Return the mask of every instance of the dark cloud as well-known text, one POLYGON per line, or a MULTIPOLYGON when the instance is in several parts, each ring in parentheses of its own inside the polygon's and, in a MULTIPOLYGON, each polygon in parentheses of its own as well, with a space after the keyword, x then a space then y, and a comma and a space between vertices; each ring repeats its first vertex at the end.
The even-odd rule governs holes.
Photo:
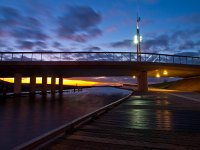
POLYGON ((21 20, 21 16, 18 10, 17 9, 5 6, 1 6, 0 9, 0 26, 8 27, 9 26, 17 25, 19 22, 18 20, 21 20))
POLYGON ((0 35, 8 35, 12 37, 16 38, 16 41, 23 40, 45 40, 49 37, 42 31, 42 26, 41 22, 37 19, 33 17, 27 16, 23 16, 20 11, 12 7, 0 6, 0 35))
POLYGON ((100 51, 102 49, 99 47, 95 46, 91 46, 84 49, 86 51, 100 51))
MULTIPOLYGON (((149 36, 151 37, 142 41, 141 48, 143 52, 158 53, 166 52, 169 53, 174 53, 187 50, 190 50, 195 52, 200 49, 200 42, 198 38, 200 35, 200 28, 195 28, 191 29, 180 30, 174 30, 174 31, 158 35, 149 36)), ((116 48, 129 48, 133 47, 132 41, 127 39, 125 40, 110 43, 109 46, 109 47, 116 48)))
POLYGON ((193 49, 199 46, 200 46, 200 41, 196 42, 189 40, 190 41, 186 41, 180 45, 179 49, 185 50, 186 49, 193 49))
POLYGON ((27 49, 32 50, 35 45, 34 42, 28 41, 20 41, 18 42, 19 44, 18 48, 21 49, 27 49))
POLYGON ((162 50, 165 51, 169 49, 170 37, 168 35, 162 34, 164 35, 160 35, 154 38, 155 39, 150 39, 143 42, 142 45, 142 49, 146 52, 158 52, 162 50))
POLYGON ((199 28, 187 29, 183 30, 179 30, 173 31, 172 35, 171 36, 171 40, 174 42, 179 42, 185 40, 187 40, 193 37, 198 36, 196 37, 200 36, 200 28, 198 27, 199 28))
POLYGON ((17 28, 13 30, 12 33, 13 36, 18 39, 26 39, 41 40, 45 40, 49 37, 41 31, 36 29, 22 28, 17 28))
POLYGON ((132 41, 127 39, 126 40, 114 42, 110 43, 109 46, 115 48, 129 48, 133 46, 132 41))
POLYGON ((61 48, 62 46, 62 44, 56 41, 54 42, 53 42, 52 46, 55 48, 61 48))
POLYGON ((185 56, 189 56, 198 57, 200 56, 200 51, 196 52, 184 52, 176 53, 175 55, 185 56))
POLYGON ((47 47, 46 43, 42 41, 18 41, 18 46, 16 46, 20 49, 25 50, 31 50, 38 49, 43 48, 41 49, 46 49, 47 47))
POLYGON ((59 19, 59 26, 58 33, 59 37, 74 41, 81 42, 85 42, 100 35, 101 35, 102 31, 97 27, 99 23, 100 23, 102 19, 101 15, 91 8, 86 6, 67 6, 66 9, 66 13, 62 16, 59 19))

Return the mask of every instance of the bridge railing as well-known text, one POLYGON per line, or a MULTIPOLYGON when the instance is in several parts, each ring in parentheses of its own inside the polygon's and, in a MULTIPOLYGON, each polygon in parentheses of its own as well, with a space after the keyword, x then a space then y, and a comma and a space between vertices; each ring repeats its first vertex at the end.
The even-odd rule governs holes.
MULTIPOLYGON (((7 61, 106 61, 127 62, 136 62, 138 61, 137 57, 137 53, 133 52, 0 52, 0 62, 7 61)), ((142 53, 141 56, 141 62, 165 63, 179 64, 183 64, 200 65, 200 57, 183 56, 173 55, 160 54, 152 53, 142 53)))

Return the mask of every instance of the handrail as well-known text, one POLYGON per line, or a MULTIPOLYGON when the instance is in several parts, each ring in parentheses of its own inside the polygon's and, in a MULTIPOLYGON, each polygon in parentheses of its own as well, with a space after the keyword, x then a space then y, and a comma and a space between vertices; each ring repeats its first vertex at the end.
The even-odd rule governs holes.
POLYGON ((33 139, 32 140, 25 143, 14 148, 13 150, 22 150, 37 149, 42 147, 40 146, 43 146, 52 142, 52 138, 54 140, 59 137, 63 135, 63 134, 67 134, 67 133, 75 130, 79 128, 79 127, 87 122, 88 122, 99 116, 113 108, 129 98, 133 93, 132 93, 127 96, 123 98, 119 99, 119 100, 107 105, 92 112, 76 119, 71 122, 70 122, 55 129, 51 131, 33 139))
MULTIPOLYGON (((106 53, 110 54, 108 53, 113 54, 111 53, 118 54, 116 53, 121 54, 137 54, 137 52, 119 52, 115 51, 113 52, 107 51, 109 52, 104 51, 100 52, 85 52, 81 51, 69 52, 71 51, 67 52, 54 52, 50 51, 40 52, 35 51, 37 52, 22 52, 24 51, 20 52, 21 51, 17 52, 0 52, 0 54, 61 54, 59 53, 64 54, 80 54, 78 53, 85 54, 106 54, 106 53)), ((142 54, 155 55, 169 56, 180 57, 187 57, 196 58, 200 58, 200 57, 189 56, 185 55, 177 55, 167 54, 151 53, 141 53, 142 56, 142 54)))
POLYGON ((64 62, 71 61, 80 61, 78 62, 85 61, 105 61, 126 62, 142 62, 163 63, 181 64, 194 65, 200 65, 200 57, 185 56, 177 55, 162 54, 152 53, 141 53, 140 56, 141 60, 136 59, 138 56, 136 52, 0 52, 0 62, 16 61, 17 62, 23 61, 28 62, 33 62, 40 61, 38 62, 45 61, 53 61, 51 62, 58 61, 66 61, 64 62))

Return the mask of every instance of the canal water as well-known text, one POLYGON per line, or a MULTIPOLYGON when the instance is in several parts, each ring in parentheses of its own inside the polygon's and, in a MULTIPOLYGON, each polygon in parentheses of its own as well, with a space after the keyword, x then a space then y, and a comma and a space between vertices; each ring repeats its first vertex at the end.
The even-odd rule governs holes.
POLYGON ((50 93, 45 97, 39 95, 31 96, 33 97, 26 96, 15 98, 9 98, 4 101, 0 100, 0 150, 4 150, 11 149, 19 145, 32 139, 45 133, 58 127, 75 119, 99 108, 117 100, 131 93, 131 91, 109 87, 96 87, 92 88, 84 89, 80 92, 68 92, 61 94, 55 94, 53 97, 50 93))

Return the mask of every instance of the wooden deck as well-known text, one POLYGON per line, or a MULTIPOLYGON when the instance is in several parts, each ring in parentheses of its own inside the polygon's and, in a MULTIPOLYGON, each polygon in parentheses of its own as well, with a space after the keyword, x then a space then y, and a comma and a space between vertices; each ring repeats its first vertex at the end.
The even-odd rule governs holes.
POLYGON ((88 124, 83 126, 77 131, 72 134, 60 138, 43 148, 41 149, 60 150, 64 149, 67 150, 130 150, 137 149, 135 150, 146 149, 168 149, 170 150, 175 149, 179 150, 184 149, 200 149, 200 104, 199 102, 164 93, 149 93, 143 96, 139 93, 134 95, 124 102, 99 118, 88 124))

